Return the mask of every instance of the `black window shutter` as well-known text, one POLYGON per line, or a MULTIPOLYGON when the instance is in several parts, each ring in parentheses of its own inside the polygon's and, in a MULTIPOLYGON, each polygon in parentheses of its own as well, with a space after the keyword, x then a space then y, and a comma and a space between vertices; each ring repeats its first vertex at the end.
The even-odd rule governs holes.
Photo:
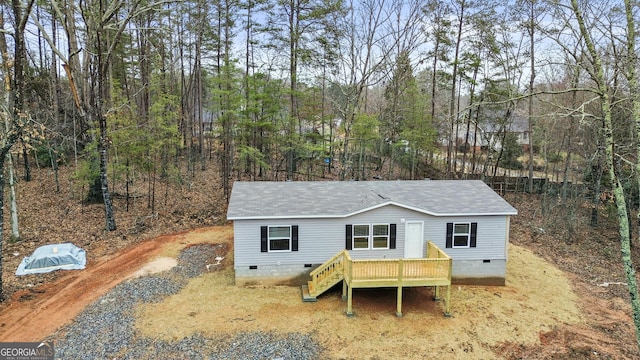
POLYGON ((298 251, 298 227, 297 225, 293 225, 291 228, 292 234, 292 251, 298 251))
POLYGON ((348 225, 350 224, 346 225, 346 229, 345 248, 348 250, 352 250, 352 225, 348 225))
POLYGON ((396 224, 390 224, 390 228, 389 229, 390 235, 389 248, 392 249, 396 249, 396 224))
POLYGON ((261 252, 268 252, 268 227, 266 226, 261 226, 261 252))
POLYGON ((447 223, 446 238, 446 248, 452 248, 453 230, 453 223, 447 223))
POLYGON ((477 227, 477 223, 473 222, 475 223, 471 223, 470 245, 470 247, 476 247, 476 239, 477 227))

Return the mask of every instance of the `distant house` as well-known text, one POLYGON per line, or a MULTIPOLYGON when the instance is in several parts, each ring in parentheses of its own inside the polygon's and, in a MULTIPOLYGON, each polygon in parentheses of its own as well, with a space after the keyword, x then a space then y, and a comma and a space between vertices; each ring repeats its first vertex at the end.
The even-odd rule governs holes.
POLYGON ((433 243, 452 258, 452 271, 449 278, 455 283, 504 285, 508 252, 510 217, 517 214, 516 210, 482 181, 450 180, 422 180, 418 181, 311 182, 238 182, 234 183, 226 218, 234 223, 234 263, 236 283, 304 283, 311 271, 345 249, 353 259, 413 259, 426 257, 428 242, 433 243))
POLYGON ((482 138, 482 145, 494 150, 499 151, 502 147, 502 140, 506 134, 511 134, 515 135, 517 143, 521 146, 524 151, 527 151, 529 147, 529 122, 528 117, 514 113, 506 118, 504 112, 490 111, 486 111, 484 119, 480 127, 480 131, 482 138))
MULTIPOLYGON (((517 143, 521 146, 524 151, 527 151, 529 146, 529 122, 527 117, 519 114, 512 114, 507 116, 504 111, 485 110, 479 119, 473 119, 469 126, 469 134, 467 135, 467 130, 466 123, 460 123, 458 126, 456 144, 458 151, 463 151, 466 149, 472 149, 475 144, 477 152, 481 149, 490 149, 498 151, 502 148, 502 141, 506 133, 515 135, 517 143)), ((446 145, 449 141, 444 138, 440 140, 442 144, 446 145)))

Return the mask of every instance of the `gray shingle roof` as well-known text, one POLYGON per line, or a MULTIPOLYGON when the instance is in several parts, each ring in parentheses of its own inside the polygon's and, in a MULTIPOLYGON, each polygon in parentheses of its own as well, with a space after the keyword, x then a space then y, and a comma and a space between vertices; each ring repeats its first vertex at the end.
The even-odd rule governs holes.
POLYGON ((334 217, 345 217, 386 205, 395 205, 436 216, 489 215, 516 215, 518 211, 508 203, 481 180, 432 180, 402 181, 370 181, 356 182, 352 181, 302 182, 234 182, 227 214, 228 220, 247 219, 299 218, 334 217))

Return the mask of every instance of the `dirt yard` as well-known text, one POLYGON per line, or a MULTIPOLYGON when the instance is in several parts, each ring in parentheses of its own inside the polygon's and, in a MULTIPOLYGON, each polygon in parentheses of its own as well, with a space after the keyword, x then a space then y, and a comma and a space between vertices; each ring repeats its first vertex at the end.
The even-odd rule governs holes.
MULTIPOLYGON (((452 295, 452 318, 443 317, 443 304, 432 301, 432 289, 422 288, 405 289, 402 319, 395 316, 395 289, 354 290, 354 319, 345 316, 345 302, 341 301, 339 288, 322 296, 314 303, 302 303, 299 288, 287 286, 267 287, 237 287, 233 285, 232 261, 225 261, 224 266, 193 280, 178 294, 156 304, 146 304, 139 309, 137 323, 141 335, 166 340, 176 340, 194 334, 215 335, 254 331, 312 333, 329 352, 329 357, 335 359, 376 358, 423 358, 472 356, 478 358, 491 358, 496 356, 494 351, 507 341, 529 346, 540 343, 539 335, 562 325, 581 326, 585 323, 579 310, 579 299, 572 291, 569 281, 560 271, 521 247, 512 246, 508 285, 504 287, 481 287, 455 286, 452 295)), ((217 242, 226 240, 213 235, 209 241, 217 242)))
POLYGON ((158 237, 124 249, 112 255, 88 263, 86 269, 81 271, 58 272, 59 277, 55 280, 27 290, 21 290, 14 293, 9 301, 4 302, 0 308, 0 341, 37 341, 46 337, 65 324, 71 321, 88 305, 106 293, 119 283, 129 278, 159 271, 158 264, 168 268, 174 263, 165 260, 169 257, 174 259, 182 248, 189 245, 191 241, 200 243, 212 233, 222 235, 230 230, 222 228, 204 228, 193 231, 158 237))
MULTIPOLYGON (((580 278, 563 271, 521 246, 511 245, 506 287, 454 286, 452 293, 452 318, 443 317, 443 303, 432 301, 432 289, 408 288, 403 295, 403 319, 395 316, 395 289, 354 289, 354 318, 345 316, 346 303, 340 299, 340 288, 321 295, 316 303, 302 303, 299 288, 286 286, 264 287, 236 287, 233 283, 232 249, 219 264, 210 266, 207 273, 192 280, 181 292, 159 303, 140 305, 136 321, 140 336, 172 340, 195 334, 232 336, 240 332, 261 331, 311 333, 327 350, 327 356, 333 359, 438 358, 636 358, 629 307, 619 296, 607 300, 591 296, 580 278), (620 332, 629 335, 627 343, 619 342, 620 332)), ((175 258, 182 248, 195 243, 232 243, 232 227, 227 226, 206 228, 147 241, 90 264, 86 270, 70 272, 52 283, 30 290, 17 292, 0 313, 0 341, 35 340, 42 339, 73 319, 83 308, 117 284, 141 271, 156 272, 172 266, 168 258, 175 258)))

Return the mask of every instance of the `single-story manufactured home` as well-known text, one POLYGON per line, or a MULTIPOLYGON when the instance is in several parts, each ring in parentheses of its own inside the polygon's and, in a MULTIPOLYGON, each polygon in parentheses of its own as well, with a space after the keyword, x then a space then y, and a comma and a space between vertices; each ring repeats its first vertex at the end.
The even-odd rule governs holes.
POLYGON ((226 218, 234 222, 234 263, 236 283, 282 283, 301 284, 307 281, 311 271, 346 249, 353 260, 368 259, 409 259, 426 257, 429 241, 441 249, 452 259, 451 280, 454 284, 475 284, 504 285, 508 252, 510 217, 517 214, 517 210, 480 180, 432 180, 398 181, 295 182, 234 182, 226 218))

